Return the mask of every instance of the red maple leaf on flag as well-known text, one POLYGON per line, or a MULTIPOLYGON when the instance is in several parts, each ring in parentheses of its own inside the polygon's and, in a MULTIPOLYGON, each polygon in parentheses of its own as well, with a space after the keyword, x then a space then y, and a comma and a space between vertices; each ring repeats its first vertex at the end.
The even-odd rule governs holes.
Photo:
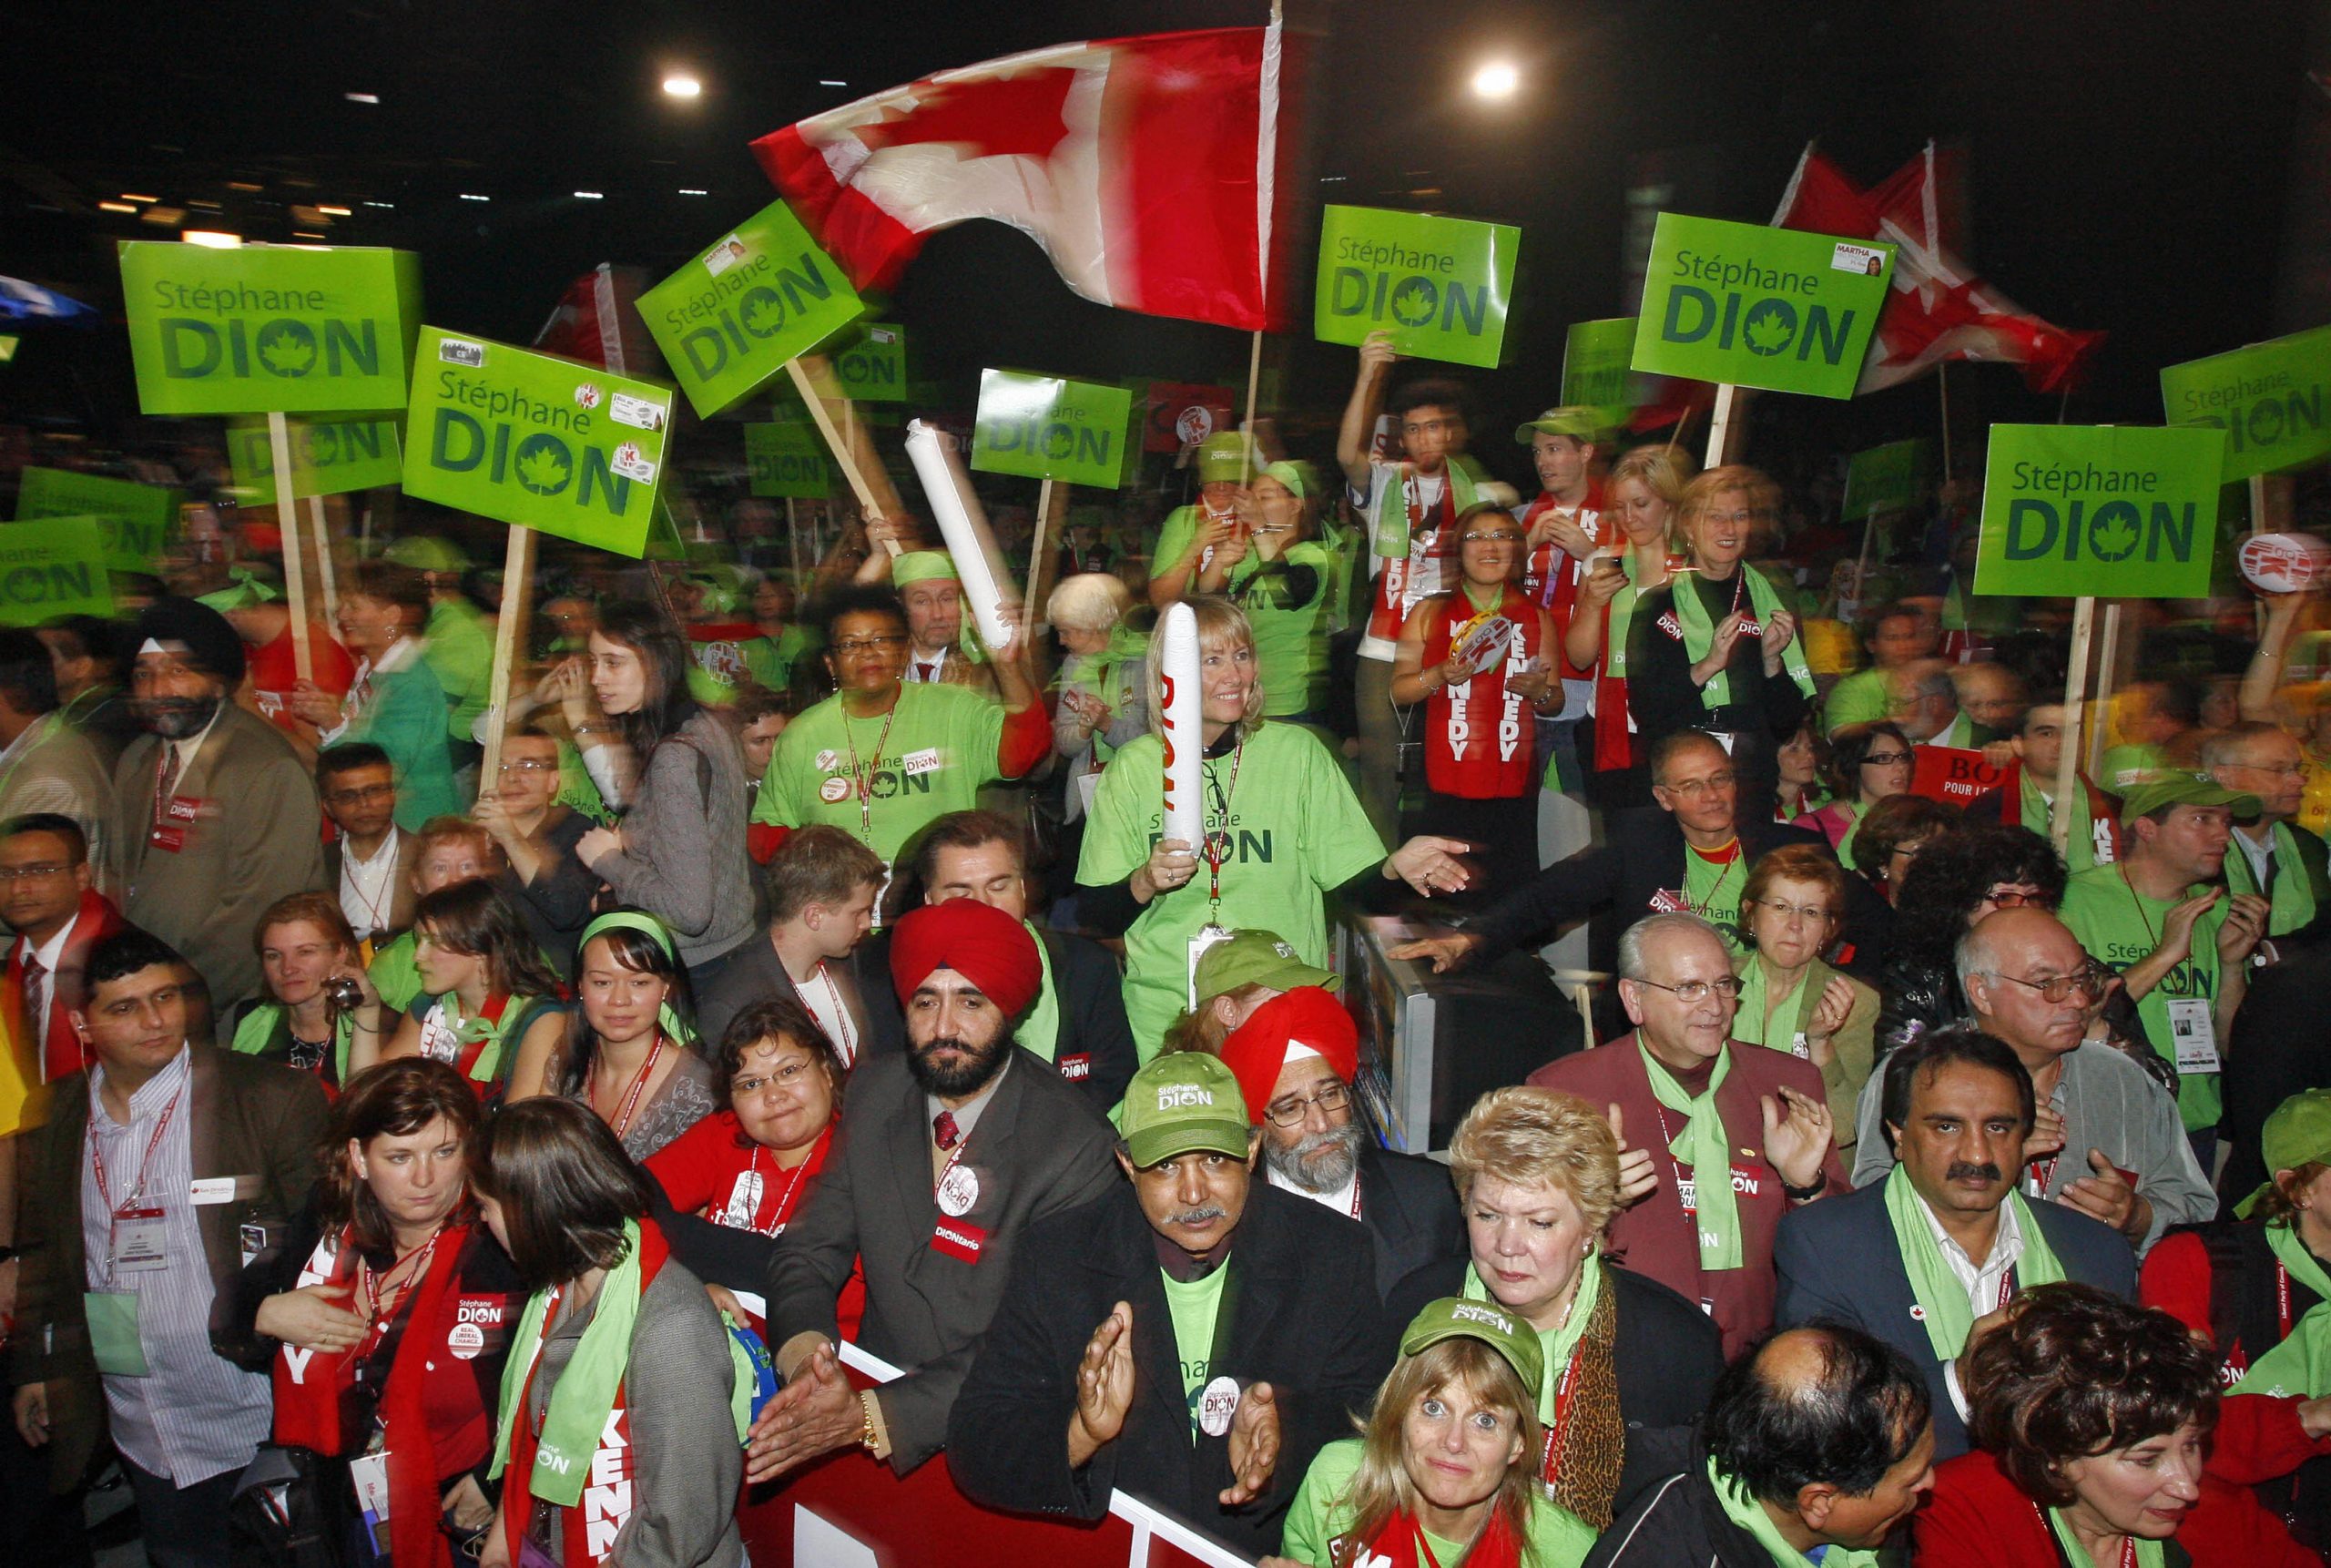
POLYGON ((1064 115, 1067 96, 1078 75, 1074 69, 1048 66, 1002 76, 974 78, 919 88, 913 107, 857 128, 856 134, 870 151, 904 145, 942 143, 953 145, 965 158, 1008 156, 1047 158, 1070 132, 1064 115))

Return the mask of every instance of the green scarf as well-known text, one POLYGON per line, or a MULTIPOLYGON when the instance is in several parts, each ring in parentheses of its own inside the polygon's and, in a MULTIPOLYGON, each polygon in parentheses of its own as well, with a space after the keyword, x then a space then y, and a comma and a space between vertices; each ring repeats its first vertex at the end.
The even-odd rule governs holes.
POLYGON ((1023 919, 1023 923, 1036 949, 1040 959, 1041 983, 1038 993, 1013 1033, 1014 1042, 1048 1062, 1056 1062, 1060 1020, 1058 1000, 1050 955, 1041 934, 1033 924, 1023 919))
POLYGON ((1859 829, 1869 809, 1868 802, 1856 801, 1847 807, 1853 820, 1845 834, 1841 836, 1835 851, 1839 863, 1847 871, 1859 870, 1854 850, 1859 829))
MULTIPOLYGON (((260 1055, 269 1048, 279 1027, 289 1033, 288 1011, 279 1003, 270 1002, 255 1004, 238 1023, 231 1044, 232 1053, 260 1055)), ((335 1083, 345 1084, 348 1074, 348 1060, 352 1036, 353 1020, 343 1014, 334 1025, 335 1083)))
POLYGON ((2305 1245, 2289 1220, 2276 1220, 2265 1226, 2265 1237, 2272 1251, 2290 1276, 2321 1298, 2295 1324, 2290 1336, 2258 1358, 2230 1392, 2315 1398, 2331 1391, 2331 1276, 2305 1245))
MULTIPOLYGON (((1922 1201, 1898 1163, 1886 1180, 1885 1201, 1898 1251, 1922 1317, 1929 1345, 1938 1359, 1948 1362, 1962 1354, 1976 1316, 1962 1287, 1945 1261, 1924 1212, 1922 1201)), ((2013 1207, 2023 1248, 2015 1268, 2019 1290, 2065 1280, 2066 1277, 2028 1204, 2019 1192, 2010 1191, 2005 1202, 2013 1207)))
MULTIPOLYGON (((1408 483, 1413 473, 1413 464, 1404 462, 1398 464, 1379 490, 1371 525, 1373 553, 1379 557, 1406 558, 1410 551, 1412 527, 1408 506, 1408 483)), ((1444 464, 1453 517, 1461 514, 1479 501, 1478 484, 1469 461, 1461 454, 1451 456, 1444 464)))
MULTIPOLYGON (((598 915, 586 925, 576 942, 577 954, 594 937, 614 929, 635 930, 649 935, 676 967, 679 967, 673 940, 667 927, 657 917, 640 911, 617 910, 598 915)), ((666 1037, 679 1045, 694 1047, 698 1037, 692 1024, 680 1014, 670 1000, 674 988, 667 988, 667 997, 659 1009, 658 1023, 666 1037)))
MULTIPOLYGON (((1603 1265, 1598 1254, 1583 1259, 1575 1293, 1565 1321, 1554 1330, 1540 1333, 1544 1369, 1538 1392, 1541 1423, 1552 1423, 1562 1379, 1562 1369, 1567 1368, 1593 1315, 1603 1287, 1603 1265)), ((1495 1304, 1471 1263, 1468 1262, 1460 1293, 1464 1299, 1495 1304)))
POLYGON ((1613 679, 1624 679, 1627 672, 1627 653, 1632 615, 1640 597, 1637 560, 1634 550, 1631 546, 1619 556, 1626 585, 1611 601, 1603 652, 1605 676, 1613 679))
MULTIPOLYGON (((2045 1511, 2049 1524, 2071 1568, 2095 1568, 2095 1564, 2064 1519, 2061 1511, 2051 1508, 2045 1511)), ((2135 1549, 2135 1561, 2139 1568, 2163 1568, 2165 1560, 2163 1542, 2130 1536, 2135 1549)))
MULTIPOLYGON (((1687 654, 1695 664, 1706 657, 1714 646, 1715 625, 1692 574, 1684 574, 1671 582, 1671 600, 1687 654)), ((1758 571, 1743 561, 1737 568, 1744 577, 1753 612, 1761 626, 1786 609, 1773 588, 1758 571)), ((1816 696, 1815 681, 1804 657, 1801 636, 1793 636, 1783 653, 1783 667, 1807 697, 1816 696)), ((1701 688, 1704 706, 1712 710, 1730 703, 1728 670, 1720 670, 1701 688)))
MULTIPOLYGON (((1722 1476, 1712 1455, 1707 1461, 1707 1474, 1721 1507, 1730 1520, 1751 1535, 1766 1552, 1776 1568, 1814 1568, 1813 1560, 1786 1541, 1763 1507, 1739 1481, 1722 1476)), ((1849 1548, 1833 1543, 1826 1547, 1819 1568, 1877 1568, 1879 1559, 1877 1551, 1849 1548)))
MULTIPOLYGON (((2271 828, 2272 864, 2276 870, 2272 895, 2268 936, 2286 935, 2306 927, 2314 918, 2317 903, 2305 861, 2301 860, 2296 837, 2287 822, 2277 822, 2271 828)), ((2226 878, 2234 893, 2259 893, 2249 855, 2238 846, 2230 846, 2224 863, 2226 878)))
POLYGON ((1708 1271, 1741 1268, 1744 1259, 1736 1195, 1732 1186, 1729 1141, 1715 1100, 1715 1092, 1728 1075, 1731 1059, 1728 1048, 1718 1056, 1705 1091, 1696 1099, 1687 1095, 1674 1077, 1638 1040, 1637 1044, 1654 1095, 1659 1105, 1690 1117, 1687 1127, 1669 1145, 1669 1153, 1693 1171, 1701 1268, 1708 1271))
POLYGON ((506 1002, 498 1023, 487 1020, 482 1013, 466 1017, 452 1029, 459 1044, 485 1043, 469 1074, 471 1080, 481 1083, 494 1083, 510 1029, 524 1017, 534 1003, 532 997, 513 996, 506 1002))
MULTIPOLYGON (((625 1256, 605 1274, 591 1322, 585 1328, 572 1359, 551 1392, 527 1490, 533 1496, 568 1508, 578 1502, 599 1439, 607 1423, 627 1367, 642 1290, 638 1223, 624 1221, 625 1256)), ((550 1291, 536 1291, 526 1305, 503 1375, 499 1423, 488 1479, 499 1478, 507 1465, 512 1426, 527 1416, 519 1407, 528 1378, 541 1352, 549 1328, 550 1291)))
POLYGON ((1795 1026, 1777 1042, 1768 1037, 1771 1020, 1767 974, 1760 958, 1751 950, 1740 970, 1742 988, 1731 1038, 1794 1054, 1797 1035, 1807 1033, 1832 971, 1818 959, 1811 960, 1798 983, 1795 1026))

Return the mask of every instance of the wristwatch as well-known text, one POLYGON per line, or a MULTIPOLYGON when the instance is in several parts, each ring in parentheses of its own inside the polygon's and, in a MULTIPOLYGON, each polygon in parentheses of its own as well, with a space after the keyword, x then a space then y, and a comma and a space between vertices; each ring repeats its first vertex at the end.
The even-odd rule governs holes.
POLYGON ((1792 1186, 1782 1176, 1779 1184, 1786 1197, 1792 1203, 1801 1203, 1808 1201, 1817 1196, 1825 1190, 1829 1181, 1827 1172, 1823 1170, 1817 1173, 1817 1180, 1808 1186, 1801 1187, 1792 1186))

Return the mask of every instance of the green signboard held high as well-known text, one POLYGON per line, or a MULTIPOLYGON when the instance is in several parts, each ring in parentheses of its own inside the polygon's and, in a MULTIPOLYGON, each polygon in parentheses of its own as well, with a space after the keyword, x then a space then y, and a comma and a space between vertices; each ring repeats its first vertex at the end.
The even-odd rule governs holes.
POLYGON ((1852 397, 1888 286, 1895 249, 1891 244, 1662 212, 1654 227, 1632 361, 1635 371, 1840 399, 1852 397))
MULTIPOLYGON (((294 416, 286 420, 294 498, 302 499, 401 484, 402 467, 398 439, 402 414, 392 415, 310 418, 294 416)), ((276 496, 272 450, 267 421, 230 421, 227 435, 229 461, 241 505, 273 506, 276 496)))
POLYGON ((2225 435, 2214 428, 1992 425, 1990 433, 1975 589, 1977 595, 2193 598, 2209 594, 2225 435))
POLYGON ((0 525, 0 625, 27 627, 66 614, 110 616, 115 609, 106 546, 94 517, 58 517, 0 525))
POLYGON ((1323 215, 1315 296, 1315 337, 1321 341, 1357 345, 1378 330, 1390 332, 1395 349, 1403 354, 1488 368, 1499 364, 1521 235, 1516 227, 1357 207, 1328 206, 1323 215))
POLYGON ((2315 462, 2331 453, 2331 423, 2326 423, 2326 392, 2331 382, 2331 327, 2323 327, 2204 359, 2163 368, 2161 376, 2167 420, 2172 423, 2214 426, 2227 433, 2224 480, 2230 483, 2315 462))
POLYGON ((831 366, 838 384, 846 396, 860 402, 905 402, 909 396, 905 370, 905 330, 895 323, 870 322, 830 346, 831 366))
POLYGON ((418 258, 408 252, 379 249, 246 246, 229 249, 166 242, 124 241, 119 246, 127 324, 141 408, 148 415, 355 412, 402 407, 407 398, 413 341, 421 316, 418 258))
POLYGON ((1633 406, 1631 356, 1637 325, 1634 317, 1623 317, 1572 323, 1566 335, 1561 400, 1563 405, 1595 408, 1601 414, 1606 426, 1614 429, 1624 424, 1633 406))
POLYGON ((1043 478, 1102 488, 1120 487, 1125 476, 1125 449, 1131 437, 1132 397, 1127 389, 990 369, 982 372, 970 468, 977 471, 1043 478))
POLYGON ((763 497, 823 500, 829 495, 831 480, 826 455, 814 430, 805 423, 748 423, 743 430, 751 494, 763 497))
POLYGON ((641 316, 697 413, 707 418, 734 405, 779 372, 787 361, 808 351, 861 314, 865 307, 836 263, 824 254, 780 199, 738 225, 638 300, 641 316))
POLYGON ((156 573, 178 517, 182 494, 175 489, 85 473, 34 466, 22 471, 15 517, 18 522, 56 517, 95 518, 111 570, 139 574, 156 573))
POLYGON ((404 435, 403 488, 407 494, 634 557, 641 555, 665 472, 673 394, 666 388, 553 356, 424 326, 404 435))

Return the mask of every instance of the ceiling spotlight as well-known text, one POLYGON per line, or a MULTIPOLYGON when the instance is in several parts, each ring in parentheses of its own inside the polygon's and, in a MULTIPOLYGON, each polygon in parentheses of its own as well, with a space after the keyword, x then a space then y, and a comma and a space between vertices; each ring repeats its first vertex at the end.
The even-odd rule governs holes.
POLYGON ((662 89, 666 95, 676 98, 693 99, 700 96, 703 85, 696 76, 686 72, 675 72, 665 76, 661 84, 662 89))
POLYGON ((598 191, 585 190, 577 190, 573 193, 575 199, 581 199, 596 200, 604 199, 604 194, 598 191))
POLYGON ((367 199, 362 202, 363 206, 375 209, 392 209, 394 204, 382 201, 367 199))
POLYGON ((1489 100, 1501 100, 1511 97, 1517 92, 1520 84, 1518 68, 1509 61, 1491 61, 1478 67, 1471 79, 1471 86, 1476 97, 1489 100))
POLYGON ((492 199, 487 195, 470 193, 461 193, 459 199, 463 200, 476 202, 489 202, 492 199))
POLYGON ((186 243, 209 248, 223 249, 238 248, 243 243, 240 236, 230 232, 186 229, 181 231, 181 240, 186 243))
POLYGON ((138 209, 135 205, 122 201, 100 201, 97 205, 98 210, 122 214, 136 214, 138 209))
POLYGON ((845 81, 828 79, 821 79, 819 83, 819 87, 840 88, 846 87, 850 85, 845 81))
POLYGON ((707 190, 699 188, 683 188, 677 193, 683 196, 695 197, 702 197, 709 195, 707 190))
POLYGON ((153 195, 132 193, 122 193, 118 199, 125 202, 144 203, 153 203, 158 201, 158 198, 153 195))
POLYGON ((356 92, 346 92, 342 95, 346 101, 365 105, 378 105, 381 100, 377 94, 356 92))
POLYGON ((351 217, 351 209, 344 206, 328 205, 319 205, 315 209, 320 213, 329 217, 351 217))

